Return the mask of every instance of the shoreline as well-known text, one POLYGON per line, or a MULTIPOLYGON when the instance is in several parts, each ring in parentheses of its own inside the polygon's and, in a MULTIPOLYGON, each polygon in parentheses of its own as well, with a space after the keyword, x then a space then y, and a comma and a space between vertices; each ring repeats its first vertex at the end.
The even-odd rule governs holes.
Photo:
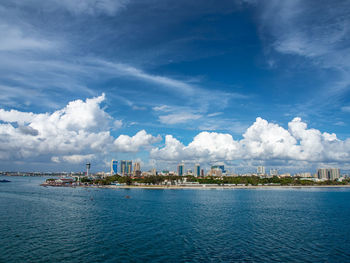
POLYGON ((283 185, 285 186, 277 185, 255 186, 230 186, 210 185, 188 186, 174 186, 156 185, 152 185, 146 186, 148 185, 136 186, 131 185, 129 186, 125 185, 121 186, 111 185, 57 185, 41 184, 41 186, 61 187, 82 188, 91 188, 114 189, 157 189, 161 190, 162 189, 179 190, 188 189, 192 190, 197 189, 197 190, 216 189, 221 189, 219 190, 228 189, 286 189, 317 188, 350 188, 350 185, 299 185, 301 186, 295 185, 283 185))

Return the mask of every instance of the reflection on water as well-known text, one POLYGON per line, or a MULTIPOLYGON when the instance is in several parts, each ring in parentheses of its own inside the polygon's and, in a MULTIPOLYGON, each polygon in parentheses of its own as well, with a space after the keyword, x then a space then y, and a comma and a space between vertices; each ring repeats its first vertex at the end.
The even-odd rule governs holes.
POLYGON ((39 187, 44 178, 12 177, 10 183, 0 183, 0 262, 143 262, 147 261, 158 262, 213 262, 256 261, 339 262, 350 261, 350 209, 349 205, 350 189, 346 188, 335 189, 331 188, 255 190, 186 190, 100 189, 39 187))

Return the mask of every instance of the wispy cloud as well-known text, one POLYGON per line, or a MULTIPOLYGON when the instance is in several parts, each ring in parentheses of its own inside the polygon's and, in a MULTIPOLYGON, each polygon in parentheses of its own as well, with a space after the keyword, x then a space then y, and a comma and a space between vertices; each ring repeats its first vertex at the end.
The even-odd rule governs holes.
POLYGON ((54 48, 56 44, 47 40, 37 37, 27 35, 19 28, 15 26, 11 26, 6 24, 0 24, 0 31, 2 35, 0 39, 0 51, 7 51, 30 50, 49 50, 54 48))
POLYGON ((163 115, 159 116, 159 121, 164 124, 171 124, 169 125, 185 123, 189 121, 196 120, 202 117, 202 115, 184 112, 185 113, 176 113, 165 115, 163 115))
POLYGON ((127 77, 131 77, 135 78, 156 84, 164 87, 168 89, 172 89, 175 92, 183 93, 186 95, 192 95, 195 91, 195 87, 183 81, 168 77, 164 76, 155 75, 149 74, 140 69, 124 64, 120 63, 116 63, 105 60, 93 58, 88 59, 88 61, 94 64, 103 66, 112 74, 111 70, 115 70, 114 73, 120 75, 123 75, 127 77))
POLYGON ((44 2, 37 0, 28 1, 14 0, 15 4, 24 7, 39 7, 43 8, 47 11, 63 10, 68 12, 73 15, 98 15, 103 14, 111 16, 115 15, 118 11, 124 9, 130 1, 128 0, 120 0, 116 1, 112 0, 81 0, 77 1, 63 0, 48 0, 44 2))
POLYGON ((340 109, 344 112, 350 112, 350 106, 345 106, 340 109))

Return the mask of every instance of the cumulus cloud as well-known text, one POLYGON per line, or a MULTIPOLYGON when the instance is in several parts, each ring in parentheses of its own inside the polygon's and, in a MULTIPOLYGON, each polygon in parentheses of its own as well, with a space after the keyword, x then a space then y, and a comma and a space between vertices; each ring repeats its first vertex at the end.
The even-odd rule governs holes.
POLYGON ((117 129, 121 128, 123 125, 123 124, 122 120, 115 120, 114 123, 114 128, 117 129))
POLYGON ((63 161, 65 161, 71 163, 78 164, 76 163, 81 163, 87 161, 89 161, 95 158, 94 154, 88 154, 84 155, 76 154, 74 155, 70 155, 62 156, 63 161))
POLYGON ((152 136, 151 134, 147 134, 146 130, 141 130, 133 136, 131 137, 127 135, 120 135, 116 140, 115 138, 114 145, 116 150, 122 152, 138 152, 141 148, 150 146, 150 145, 160 141, 161 139, 162 138, 158 135, 157 137, 152 136))
POLYGON ((116 139, 110 134, 110 130, 123 123, 114 119, 99 106, 105 99, 104 93, 101 96, 80 100, 71 101, 63 108, 52 113, 43 113, 37 114, 29 112, 22 112, 15 110, 8 110, 0 109, 0 160, 32 159, 39 158, 51 161, 55 163, 65 162, 72 163, 80 163, 114 151, 131 152, 136 152, 140 149, 160 140, 160 137, 155 137, 142 130, 132 137, 125 135, 121 135, 116 139))
POLYGON ((151 149, 151 158, 167 161, 178 161, 182 160, 201 161, 219 161, 248 160, 258 160, 269 161, 273 160, 311 162, 346 162, 350 156, 350 139, 343 141, 338 139, 336 134, 322 133, 318 130, 307 127, 307 124, 297 117, 292 120, 288 125, 288 129, 267 121, 261 118, 257 118, 255 122, 246 130, 241 140, 236 140, 229 134, 210 132, 201 132, 186 146, 169 134, 165 137, 165 146, 151 149))
POLYGON ((2 150, 7 149, 7 158, 27 158, 47 154, 77 154, 86 151, 92 151, 103 152, 105 145, 112 141, 109 131, 104 130, 112 118, 98 106, 105 98, 104 93, 103 95, 84 101, 80 100, 72 101, 65 107, 52 113, 37 114, 31 113, 21 112, 13 110, 8 111, 4 110, 0 110, 0 121, 5 122, 0 125, 0 140, 2 144, 2 150))

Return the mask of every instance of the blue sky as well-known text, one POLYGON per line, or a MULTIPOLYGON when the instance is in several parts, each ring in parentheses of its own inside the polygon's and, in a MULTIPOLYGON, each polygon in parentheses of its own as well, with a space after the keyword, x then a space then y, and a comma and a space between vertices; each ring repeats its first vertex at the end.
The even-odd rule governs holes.
POLYGON ((252 0, 222 1, 173 1, 93 0, 71 1, 67 0, 27 1, 0 1, 0 142, 0 170, 80 170, 85 161, 91 161, 95 170, 108 170, 108 163, 111 158, 141 160, 146 170, 154 166, 174 170, 177 162, 185 160, 191 168, 195 162, 201 162, 205 168, 216 162, 224 162, 233 172, 253 171, 259 163, 285 171, 311 170, 322 166, 335 166, 349 171, 350 146, 348 121, 350 113, 349 79, 350 61, 350 24, 349 19, 350 5, 349 1, 256 1, 252 0), (259 134, 248 136, 248 130, 261 129, 259 134), (77 124, 79 119, 96 123, 77 124), (298 126, 302 131, 295 131, 294 126, 298 126), (177 141, 166 140, 170 136, 177 141), (285 132, 287 137, 279 138, 285 132))

